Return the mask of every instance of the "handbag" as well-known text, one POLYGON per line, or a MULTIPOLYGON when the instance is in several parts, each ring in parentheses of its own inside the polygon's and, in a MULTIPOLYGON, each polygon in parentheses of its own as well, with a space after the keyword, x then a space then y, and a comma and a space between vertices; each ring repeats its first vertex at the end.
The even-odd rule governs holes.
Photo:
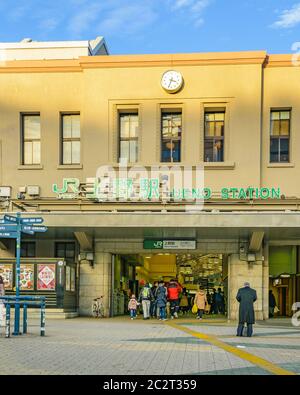
POLYGON ((197 314, 198 310, 198 307, 195 303, 192 308, 192 312, 193 314, 197 314))

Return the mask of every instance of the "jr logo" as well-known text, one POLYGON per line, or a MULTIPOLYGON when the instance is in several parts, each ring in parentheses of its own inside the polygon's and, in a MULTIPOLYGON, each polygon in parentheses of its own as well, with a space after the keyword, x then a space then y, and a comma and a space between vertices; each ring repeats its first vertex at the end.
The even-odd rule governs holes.
POLYGON ((53 184, 52 189, 54 193, 61 195, 70 193, 77 194, 79 193, 79 186, 80 184, 79 179, 75 178, 66 178, 64 179, 63 180, 63 185, 61 189, 59 189, 57 184, 53 184))
POLYGON ((292 322, 293 326, 298 327, 300 326, 300 302, 297 302, 293 304, 292 309, 295 312, 292 318, 292 322))

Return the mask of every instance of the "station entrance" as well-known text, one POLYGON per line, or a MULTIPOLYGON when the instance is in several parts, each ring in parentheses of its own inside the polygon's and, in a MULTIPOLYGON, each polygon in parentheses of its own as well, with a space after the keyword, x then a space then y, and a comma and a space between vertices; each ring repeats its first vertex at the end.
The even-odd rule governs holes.
POLYGON ((202 253, 169 253, 122 255, 115 255, 114 259, 112 303, 112 316, 124 315, 128 313, 127 308, 129 299, 132 294, 138 296, 144 283, 148 283, 152 286, 155 286, 157 282, 163 280, 167 286, 171 279, 176 279, 181 286, 183 290, 180 296, 180 309, 179 314, 188 316, 192 316, 191 311, 195 295, 200 286, 205 290, 208 302, 206 309, 206 317, 227 316, 228 296, 228 256, 225 254, 203 254, 202 253), (216 298, 219 303, 216 303, 216 298))

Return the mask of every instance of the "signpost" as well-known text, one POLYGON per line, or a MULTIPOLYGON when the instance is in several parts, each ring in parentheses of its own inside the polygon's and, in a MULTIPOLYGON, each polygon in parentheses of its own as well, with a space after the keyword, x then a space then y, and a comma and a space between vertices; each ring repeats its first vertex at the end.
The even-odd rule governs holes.
POLYGON ((20 278, 21 238, 21 234, 24 233, 33 235, 38 232, 46 232, 48 227, 42 226, 30 225, 33 224, 40 224, 44 221, 42 217, 34 218, 21 218, 21 214, 17 212, 17 216, 4 215, 4 219, 0 220, 0 238, 11 238, 16 239, 16 296, 15 313, 14 330, 13 335, 20 335, 20 304, 17 299, 20 298, 20 278))

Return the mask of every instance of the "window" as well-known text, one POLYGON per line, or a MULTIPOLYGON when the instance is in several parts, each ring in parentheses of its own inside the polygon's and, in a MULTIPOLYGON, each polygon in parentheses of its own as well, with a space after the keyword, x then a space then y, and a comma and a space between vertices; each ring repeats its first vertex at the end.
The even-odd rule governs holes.
POLYGON ((22 242, 21 245, 21 257, 27 258, 31 258, 36 256, 36 250, 35 252, 36 247, 35 242, 22 242))
POLYGON ((21 118, 22 126, 22 164, 27 165, 37 165, 41 163, 41 141, 40 118, 40 114, 22 114, 21 118))
POLYGON ((81 159, 80 156, 80 114, 62 114, 62 147, 61 164, 80 164, 81 159))
POLYGON ((139 118, 137 113, 119 113, 119 139, 120 137, 119 146, 119 160, 126 159, 130 163, 134 163, 138 161, 138 142, 139 122, 139 118))
POLYGON ((204 157, 204 162, 224 162, 224 139, 225 117, 225 112, 205 112, 205 126, 204 157))
POLYGON ((182 128, 182 112, 163 112, 161 119, 161 135, 162 141, 161 162, 181 162, 181 150, 182 128))
POLYGON ((289 152, 290 140, 290 125, 291 111, 289 110, 279 111, 271 110, 271 120, 270 143, 270 163, 285 163, 289 162, 290 158, 289 152))
POLYGON ((75 243, 73 242, 57 242, 55 245, 55 257, 60 258, 67 258, 74 259, 75 257, 75 243))

